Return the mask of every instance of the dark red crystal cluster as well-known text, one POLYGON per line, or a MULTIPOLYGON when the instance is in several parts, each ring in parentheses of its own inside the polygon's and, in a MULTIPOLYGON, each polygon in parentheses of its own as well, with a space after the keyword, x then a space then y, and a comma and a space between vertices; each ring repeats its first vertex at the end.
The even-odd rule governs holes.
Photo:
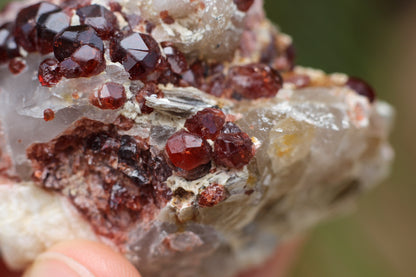
POLYGON ((189 70, 184 73, 179 85, 196 87, 208 93, 218 97, 224 97, 237 100, 247 99, 252 100, 262 98, 271 98, 277 95, 278 91, 283 87, 283 80, 279 72, 268 65, 259 63, 254 63, 243 65, 232 66, 227 71, 222 64, 209 64, 203 61, 197 61, 191 65, 189 70))
MULTIPOLYGON (((43 189, 63 193, 88 220, 99 234, 116 238, 139 220, 145 222, 152 219, 166 204, 171 198, 172 191, 166 186, 166 180, 173 174, 162 151, 150 146, 147 140, 139 137, 121 134, 123 130, 130 129, 126 124, 106 124, 84 118, 76 122, 73 127, 67 130, 57 138, 47 143, 35 143, 28 148, 27 154, 34 168, 33 179, 43 189)), ((45 121, 54 116, 52 111, 48 111, 45 115, 45 121)), ((118 123, 127 120, 120 118, 118 123)))
MULTIPOLYGON (((10 62, 10 67, 16 75, 21 69, 14 58, 19 57, 22 49, 29 53, 36 52, 45 55, 53 52, 54 58, 49 57, 40 64, 38 72, 38 78, 41 85, 48 87, 55 86, 63 77, 68 78, 90 77, 99 74, 105 70, 106 66, 104 55, 105 51, 104 40, 109 40, 109 50, 112 61, 121 63, 130 76, 130 80, 165 84, 172 83, 179 86, 194 86, 215 96, 239 99, 254 99, 275 96, 282 85, 282 79, 279 73, 267 65, 259 64, 252 64, 232 67, 225 73, 222 64, 210 64, 199 60, 195 61, 189 66, 185 55, 170 42, 163 42, 159 44, 149 33, 142 33, 134 32, 130 26, 120 31, 115 13, 120 13, 123 17, 129 19, 128 15, 122 13, 120 8, 114 7, 110 10, 97 4, 91 5, 86 1, 78 5, 64 5, 60 7, 52 3, 42 2, 25 8, 20 11, 15 21, 3 25, 0 29, 0 63, 10 62), (78 15, 80 25, 71 26, 72 14, 78 15)), ((234 1, 240 11, 247 11, 254 1, 234 1)), ((173 23, 173 19, 169 16, 168 11, 163 11, 160 18, 167 24, 173 23)), ((144 108, 145 113, 150 109, 144 108)))
MULTIPOLYGON (((37 77, 42 86, 53 87, 63 78, 91 77, 99 74, 106 69, 105 54, 105 44, 109 47, 111 60, 122 64, 132 80, 164 84, 170 83, 180 87, 193 86, 215 96, 229 98, 236 100, 266 98, 274 97, 282 87, 284 82, 293 82, 298 88, 307 87, 310 83, 306 76, 298 76, 293 73, 295 54, 293 44, 280 49, 273 34, 270 44, 266 47, 257 63, 238 65, 228 68, 221 63, 198 60, 187 61, 185 55, 170 42, 157 42, 151 35, 154 25, 139 16, 124 13, 118 3, 112 3, 109 8, 95 4, 91 5, 89 0, 80 2, 66 1, 60 6, 47 2, 41 2, 22 9, 18 14, 15 21, 7 23, 0 27, 0 64, 8 62, 10 71, 14 74, 19 74, 26 66, 20 57, 24 50, 29 53, 38 52, 43 55, 53 53, 54 58, 49 57, 40 64, 37 77), (126 28, 119 29, 117 15, 121 16, 130 24, 126 28), (146 33, 139 33, 133 30, 139 24, 145 25, 146 33), (72 17, 75 13, 79 19, 79 25, 71 26, 72 17), (279 72, 290 73, 290 80, 284 80, 279 72)), ((362 80, 351 78, 347 85, 373 102, 375 97, 374 90, 362 80)), ((253 4, 254 0, 234 0, 237 9, 246 13, 253 4)), ((160 12, 160 20, 166 24, 175 23, 167 10, 160 12)), ((240 49, 243 53, 246 49, 240 49)))
POLYGON ((118 28, 117 20, 114 14, 100 5, 92 5, 81 7, 74 7, 67 5, 61 7, 48 2, 41 2, 21 9, 14 22, 7 23, 0 27, 0 63, 13 62, 15 58, 20 56, 23 50, 29 53, 38 52, 44 56, 53 52, 55 59, 49 58, 42 62, 39 68, 38 77, 41 84, 48 87, 56 85, 62 77, 70 78, 89 77, 99 74, 105 69, 104 48, 103 40, 110 38, 118 28), (78 15, 81 25, 71 26, 72 16, 74 12, 78 15))
POLYGON ((166 143, 166 152, 177 174, 189 180, 197 179, 207 174, 211 168, 211 161, 215 161, 216 165, 232 169, 240 169, 249 163, 254 155, 253 143, 248 135, 241 130, 238 126, 231 122, 226 122, 226 116, 221 110, 213 108, 206 108, 186 120, 185 125, 185 129, 180 130, 171 136, 166 143), (208 139, 213 142, 214 150, 208 142, 208 139))

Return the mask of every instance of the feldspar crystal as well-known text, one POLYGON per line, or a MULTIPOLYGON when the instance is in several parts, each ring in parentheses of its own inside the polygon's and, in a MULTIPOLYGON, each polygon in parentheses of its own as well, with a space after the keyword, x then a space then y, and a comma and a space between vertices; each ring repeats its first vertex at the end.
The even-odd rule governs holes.
POLYGON ((263 262, 279 245, 320 220, 349 206, 357 196, 382 180, 388 173, 394 154, 388 142, 394 111, 389 105, 376 98, 374 89, 361 79, 340 74, 327 75, 321 71, 296 66, 293 43, 290 37, 282 33, 265 18, 261 0, 107 0, 97 1, 58 0, 51 2, 19 2, 7 8, 0 16, 0 200, 0 254, 12 269, 24 269, 43 251, 56 242, 73 238, 81 238, 100 241, 120 251, 146 276, 233 277, 239 272, 263 262))

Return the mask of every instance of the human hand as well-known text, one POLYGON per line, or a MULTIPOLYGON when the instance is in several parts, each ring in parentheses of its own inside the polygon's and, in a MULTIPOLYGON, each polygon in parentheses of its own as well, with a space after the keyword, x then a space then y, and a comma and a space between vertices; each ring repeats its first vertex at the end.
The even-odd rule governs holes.
MULTIPOLYGON (((81 240, 60 243, 54 246, 38 257, 35 262, 23 275, 25 277, 53 277, 57 276, 62 277, 111 277, 115 276, 122 277, 141 277, 137 270, 124 257, 105 246, 99 243, 81 240)), ((239 275, 238 277, 283 277, 292 263, 301 244, 301 241, 295 241, 281 246, 274 256, 262 266, 239 275)), ((7 277, 18 277, 22 274, 10 273, 0 262, 0 276, 7 277)))
MULTIPOLYGON (((59 243, 42 254, 38 256, 34 263, 23 275, 25 277, 100 277, 139 277, 141 276, 133 265, 121 255, 104 245, 96 242, 81 240, 77 240, 59 243)), ((0 266, 0 276, 7 277, 17 277, 22 275, 9 272, 0 266)))

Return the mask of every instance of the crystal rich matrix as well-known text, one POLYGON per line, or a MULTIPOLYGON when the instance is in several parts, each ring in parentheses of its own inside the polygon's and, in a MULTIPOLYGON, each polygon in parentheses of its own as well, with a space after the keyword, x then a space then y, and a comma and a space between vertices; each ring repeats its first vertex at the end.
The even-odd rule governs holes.
POLYGON ((123 254, 146 276, 225 276, 230 276, 264 261, 280 243, 322 219, 344 208, 360 193, 367 190, 387 175, 393 154, 387 140, 394 112, 389 105, 377 99, 373 89, 361 79, 339 74, 326 75, 322 71, 296 66, 292 40, 265 19, 261 0, 57 0, 48 2, 29 1, 12 3, 0 14, 0 214, 0 249, 3 260, 13 269, 25 269, 37 255, 56 242, 73 238, 101 241, 123 254))

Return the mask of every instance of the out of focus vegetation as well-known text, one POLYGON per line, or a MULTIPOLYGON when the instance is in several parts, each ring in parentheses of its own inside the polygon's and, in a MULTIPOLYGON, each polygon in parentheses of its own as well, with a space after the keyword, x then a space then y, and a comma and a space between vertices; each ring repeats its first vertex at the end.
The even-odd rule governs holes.
POLYGON ((320 68, 328 72, 344 72, 367 79, 377 90, 379 97, 393 104, 398 112, 392 139, 397 156, 392 175, 386 182, 361 199, 356 212, 352 215, 336 219, 321 225, 309 237, 305 248, 290 277, 416 277, 416 214, 416 126, 414 122, 416 115, 416 7, 414 1, 382 0, 277 0, 265 0, 268 16, 281 27, 283 31, 293 36, 298 55, 298 64, 320 68))
MULTIPOLYGON (((399 110, 392 139, 397 155, 392 176, 383 184, 368 195, 362 198, 355 214, 330 221, 316 228, 309 237, 291 276, 298 277, 416 277, 416 180, 416 130, 415 125, 416 111, 416 6, 409 0, 265 0, 267 13, 285 32, 293 36, 298 54, 298 63, 304 65, 323 69, 328 72, 344 72, 367 79, 377 89, 379 97, 393 104, 399 110)), ((0 0, 0 5, 4 4, 7 0, 0 0)))

